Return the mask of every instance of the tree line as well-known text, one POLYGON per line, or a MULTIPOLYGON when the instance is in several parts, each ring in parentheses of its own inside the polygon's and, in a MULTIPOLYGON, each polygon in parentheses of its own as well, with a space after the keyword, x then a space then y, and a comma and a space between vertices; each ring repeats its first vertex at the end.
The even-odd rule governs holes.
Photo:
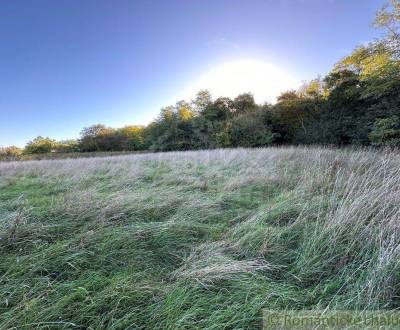
POLYGON ((22 149, 11 147, 0 149, 0 155, 13 155, 58 152, 129 151, 147 150, 156 151, 188 150, 233 147, 259 147, 271 145, 298 144, 320 144, 341 146, 350 145, 400 146, 400 0, 392 0, 378 12, 374 24, 385 31, 385 36, 366 45, 359 46, 350 54, 337 63, 328 75, 305 83, 301 88, 284 92, 278 98, 276 104, 257 104, 251 93, 244 93, 234 98, 220 97, 214 100, 207 90, 200 91, 191 102, 179 101, 175 105, 162 108, 158 117, 147 126, 129 126, 115 129, 99 124, 83 129, 78 140, 56 141, 50 138, 40 136, 31 141, 22 149))

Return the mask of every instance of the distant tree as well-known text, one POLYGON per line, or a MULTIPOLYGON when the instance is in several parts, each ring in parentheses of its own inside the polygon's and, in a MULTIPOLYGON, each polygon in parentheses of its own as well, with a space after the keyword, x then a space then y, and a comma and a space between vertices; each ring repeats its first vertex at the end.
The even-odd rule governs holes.
POLYGON ((285 143, 296 143, 294 137, 300 129, 303 135, 309 134, 308 127, 308 123, 313 117, 317 115, 320 108, 317 100, 314 101, 313 99, 303 96, 296 91, 288 91, 283 93, 278 97, 278 101, 273 110, 275 114, 275 117, 280 126, 281 132, 281 141, 285 143))
POLYGON ((11 146, 7 147, 0 147, 0 160, 19 160, 22 155, 23 150, 21 148, 14 146, 11 146))
POLYGON ((117 149, 118 141, 116 134, 114 129, 105 126, 100 124, 98 124, 83 129, 81 132, 80 145, 80 149, 83 151, 111 151, 117 149))
POLYGON ((32 140, 32 141, 28 142, 24 149, 24 153, 29 154, 35 154, 48 153, 52 152, 56 144, 56 141, 47 137, 46 137, 39 136, 32 140))
POLYGON ((384 43, 380 42, 374 42, 376 43, 371 43, 367 46, 361 46, 355 49, 351 54, 340 61, 334 68, 334 72, 346 71, 351 71, 358 76, 360 81, 365 83, 361 87, 365 87, 362 91, 361 97, 378 99, 394 92, 397 94, 400 80, 400 62, 394 57, 392 52, 388 50, 384 43))
POLYGON ((177 127, 178 121, 177 114, 173 106, 168 106, 161 109, 161 112, 158 118, 154 123, 152 127, 151 134, 152 143, 150 149, 157 151, 168 151, 175 150, 177 145, 178 128, 177 127))
POLYGON ((189 150, 193 148, 193 120, 196 114, 189 103, 183 101, 176 103, 177 121, 177 141, 176 150, 189 150))
POLYGON ((57 141, 54 145, 54 151, 56 152, 63 153, 78 152, 80 151, 79 146, 79 142, 78 140, 70 139, 71 140, 67 140, 57 141))
POLYGON ((385 4, 382 9, 377 12, 374 23, 376 27, 386 29, 387 33, 386 39, 384 41, 388 48, 392 50, 399 58, 400 54, 400 0, 391 0, 385 4))
POLYGON ((252 112, 244 112, 230 119, 227 123, 223 132, 218 134, 218 139, 221 146, 228 147, 260 147, 267 146, 273 143, 278 136, 278 134, 272 131, 272 116, 270 112, 262 108, 252 110, 252 112))
POLYGON ((144 126, 126 126, 116 130, 116 134, 118 137, 118 149, 121 150, 131 151, 138 150, 143 150, 145 146, 144 137, 144 126))
POLYGON ((326 127, 325 131, 327 138, 326 142, 330 144, 345 145, 353 143, 360 144, 364 144, 367 138, 366 131, 360 121, 363 116, 365 105, 361 98, 362 89, 359 74, 353 71, 345 69, 332 71, 325 79, 329 95, 327 102, 327 111, 322 118, 326 127), (362 132, 358 130, 360 128, 362 132))
POLYGON ((203 111, 203 115, 210 119, 220 120, 224 120, 229 118, 233 115, 236 110, 234 102, 229 98, 227 97, 219 97, 212 103, 203 111))
POLYGON ((102 131, 106 129, 107 128, 103 125, 99 124, 95 125, 91 125, 93 126, 83 128, 80 134, 81 135, 80 142, 80 149, 83 151, 97 151, 99 148, 96 138, 102 131))
POLYGON ((306 98, 316 99, 325 98, 327 97, 327 91, 325 82, 319 77, 317 78, 312 80, 308 82, 305 82, 295 94, 306 98))
POLYGON ((235 107, 234 103, 230 98, 224 97, 220 97, 211 103, 199 113, 199 116, 195 118, 193 122, 194 140, 193 144, 196 149, 212 149, 221 146, 221 141, 220 137, 224 130, 226 121, 234 115, 235 111, 235 107))
POLYGON ((279 95, 277 99, 278 103, 281 102, 285 102, 294 101, 298 100, 299 96, 296 90, 289 90, 284 92, 283 92, 279 95))
POLYGON ((245 112, 254 110, 257 108, 257 104, 255 102, 253 94, 249 93, 245 93, 238 95, 233 101, 233 105, 236 113, 240 114, 245 112))
POLYGON ((392 50, 387 47, 384 42, 378 41, 365 46, 358 47, 351 54, 340 61, 326 78, 327 84, 330 90, 329 101, 330 106, 329 131, 335 130, 334 134, 338 139, 335 143, 369 144, 370 140, 368 136, 376 120, 385 117, 390 117, 394 115, 400 115, 400 63, 393 54, 392 50))
POLYGON ((194 116, 195 115, 193 109, 191 108, 190 104, 184 101, 178 101, 175 107, 177 115, 177 118, 181 121, 187 121, 191 120, 194 116))
POLYGON ((193 111, 197 112, 198 113, 202 112, 212 103, 212 99, 211 94, 208 90, 200 90, 196 95, 194 99, 193 101, 192 99, 192 105, 193 111))
POLYGON ((150 149, 159 151, 182 150, 188 150, 193 148, 192 139, 193 141, 193 120, 196 114, 189 103, 183 101, 179 101, 173 106, 164 107, 156 121, 153 122, 146 130, 146 140, 150 142, 150 149))

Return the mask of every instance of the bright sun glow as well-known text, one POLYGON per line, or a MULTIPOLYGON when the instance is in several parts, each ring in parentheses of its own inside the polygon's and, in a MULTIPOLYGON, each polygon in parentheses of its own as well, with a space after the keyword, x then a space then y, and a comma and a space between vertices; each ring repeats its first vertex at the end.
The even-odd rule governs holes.
POLYGON ((301 83, 285 72, 270 63, 258 60, 237 60, 225 63, 211 70, 204 75, 188 89, 184 91, 183 95, 185 99, 192 98, 195 93, 202 89, 207 89, 216 97, 222 96, 233 97, 245 92, 250 92, 254 95, 256 102, 260 103, 269 102, 274 103, 278 95, 282 92, 291 89, 297 89, 301 83))

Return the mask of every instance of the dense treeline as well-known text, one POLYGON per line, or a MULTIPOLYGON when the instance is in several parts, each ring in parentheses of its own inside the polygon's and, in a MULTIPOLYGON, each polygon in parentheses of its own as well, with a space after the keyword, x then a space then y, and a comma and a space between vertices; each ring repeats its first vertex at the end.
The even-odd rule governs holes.
POLYGON ((163 108, 157 119, 147 126, 131 126, 115 129, 101 125, 96 125, 82 129, 80 140, 56 141, 49 138, 38 137, 27 144, 23 151, 15 147, 3 148, 0 152, 4 156, 10 155, 58 152, 127 151, 140 150, 166 151, 177 150, 206 149, 225 147, 258 147, 273 144, 310 144, 400 146, 400 0, 393 0, 376 15, 375 24, 386 31, 386 36, 367 45, 356 48, 353 53, 340 61, 326 77, 316 79, 303 85, 299 90, 283 92, 279 97, 276 104, 256 104, 252 95, 248 92, 233 99, 222 97, 213 100, 208 91, 200 91, 192 102, 178 101, 176 105, 163 108))

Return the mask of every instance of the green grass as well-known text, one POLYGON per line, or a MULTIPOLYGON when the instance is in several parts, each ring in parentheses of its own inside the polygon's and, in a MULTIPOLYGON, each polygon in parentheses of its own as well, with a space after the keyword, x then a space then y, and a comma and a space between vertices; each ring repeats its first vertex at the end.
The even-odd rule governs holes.
POLYGON ((292 148, 248 149, 121 156, 85 159, 0 163, 0 328, 29 329, 33 328, 188 329, 248 329, 261 328, 262 309, 396 309, 400 307, 400 236, 399 232, 400 206, 400 155, 394 152, 380 153, 369 151, 292 148))

